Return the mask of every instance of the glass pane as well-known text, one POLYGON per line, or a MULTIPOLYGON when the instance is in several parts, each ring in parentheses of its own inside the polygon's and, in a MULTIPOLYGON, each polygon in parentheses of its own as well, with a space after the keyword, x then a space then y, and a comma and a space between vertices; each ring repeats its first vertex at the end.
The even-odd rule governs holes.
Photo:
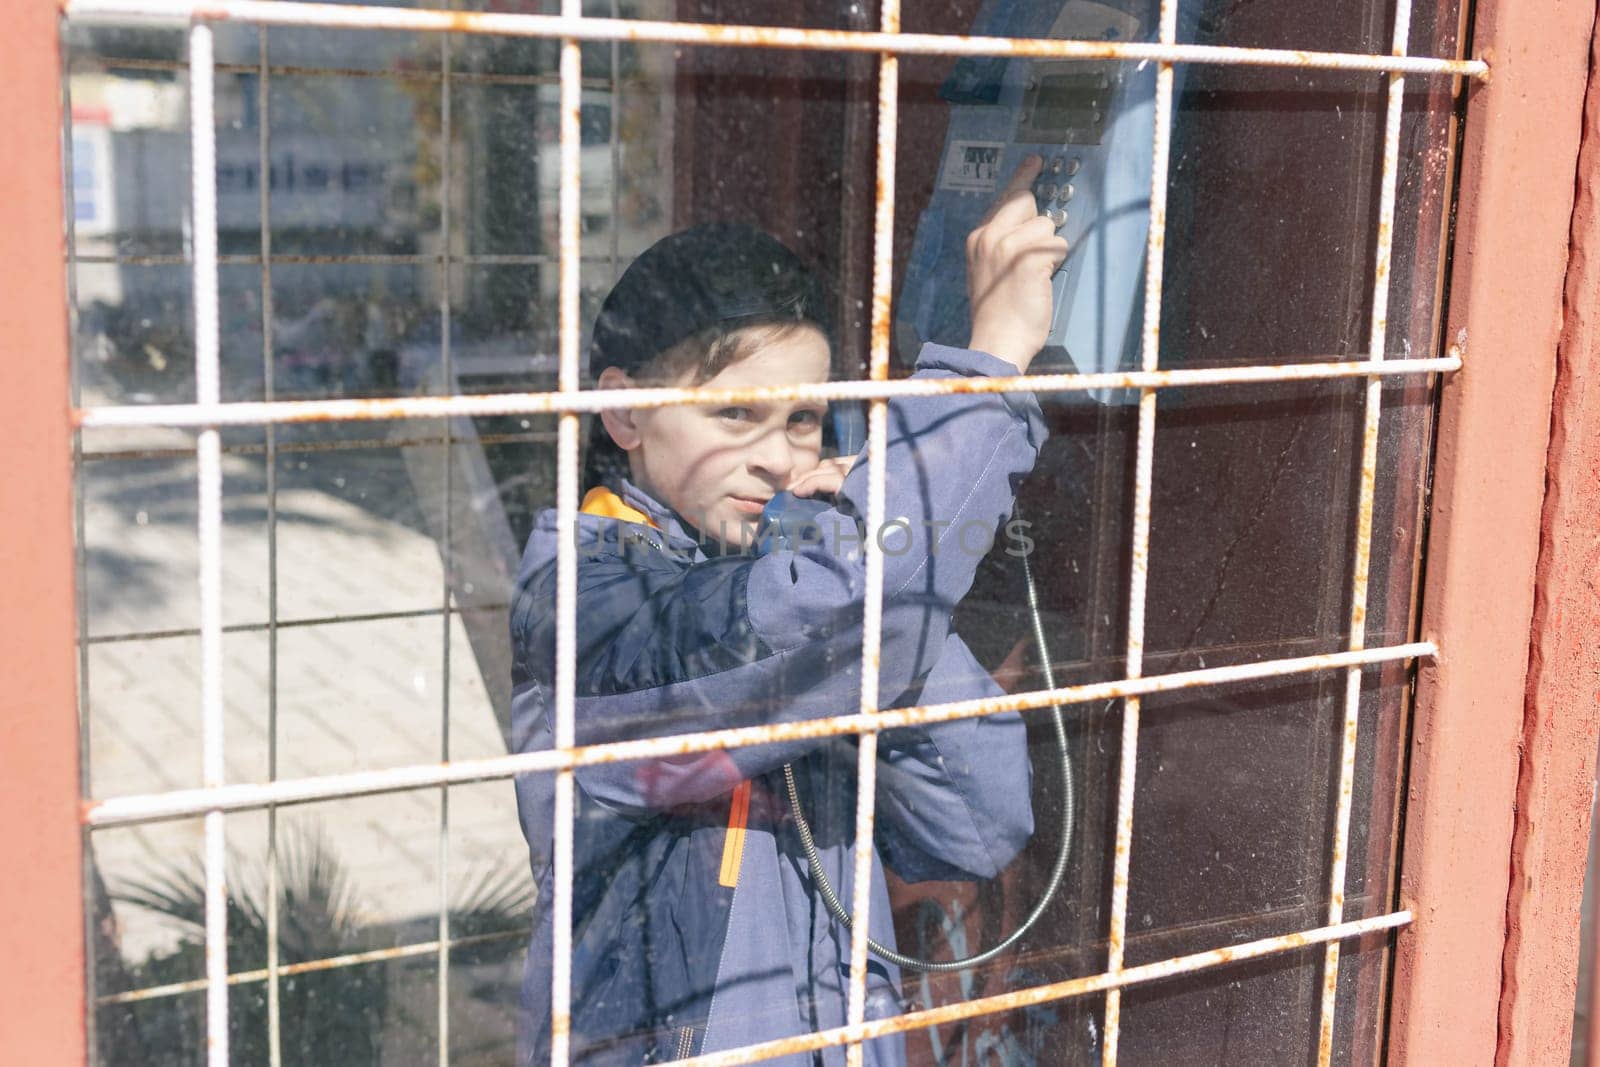
POLYGON ((453 944, 450 957, 450 1062, 487 1065, 514 1062, 518 1010, 515 992, 520 985, 534 897, 525 869, 525 848, 515 826, 504 818, 511 791, 506 782, 451 788, 449 798, 450 927, 453 944))
MULTIPOLYGON (((439 764, 549 747, 555 639, 550 583, 559 537, 579 536, 578 731, 582 744, 852 713, 859 702, 861 469, 824 493, 843 526, 760 553, 726 535, 823 460, 855 455, 859 408, 757 405, 584 415, 580 530, 554 529, 556 417, 546 415, 291 424, 224 433, 225 700, 229 780, 256 781, 439 764), (597 532, 627 529, 638 543, 595 554, 597 532), (748 428, 769 418, 781 448, 748 428)), ((558 369, 559 44, 530 38, 228 27, 219 37, 218 175, 224 397, 304 400, 550 391, 558 369)), ((868 354, 878 65, 875 56, 594 42, 582 45, 580 335, 584 387, 784 384, 863 375, 868 354)), ((579 1055, 654 1062, 843 1024, 849 932, 827 897, 851 900, 858 743, 839 737, 584 767, 578 772, 573 1037, 579 1055)), ((545 775, 231 815, 234 970, 264 966, 270 856, 280 893, 281 1053, 285 1062, 434 1062, 443 1011, 451 1063, 499 1063, 540 1051, 547 1025, 553 777, 545 775)), ((880 704, 935 704, 1122 678, 1126 669, 1138 398, 1107 392, 897 401, 891 406, 890 518, 880 704)), ((872 937, 903 954, 945 962, 997 946, 1049 894, 1036 925, 994 958, 949 975, 874 959, 867 979, 874 1018, 1094 974, 1106 967, 1122 704, 1104 701, 913 727, 880 736, 872 937)), ((1027 151, 1046 156, 1033 207, 1062 214, 1072 265, 1047 309, 1061 329, 1031 370, 1109 369, 1138 359, 1153 67, 906 56, 901 65, 894 240, 892 376, 1004 374, 1015 366, 975 352, 966 239, 1027 151)), ((1368 344, 1384 91, 1371 75, 1190 65, 1181 69, 1174 115, 1160 364, 1180 369, 1362 358, 1368 344)), ((1157 402, 1143 672, 1159 675, 1347 648, 1364 388, 1355 380, 1165 391, 1157 402)), ((1139 735, 1126 962, 1130 965, 1325 923, 1344 704, 1343 674, 1325 672, 1148 697, 1139 735)), ((75 375, 84 404, 180 403, 194 396, 184 44, 181 33, 72 32, 75 375)), ((152 792, 199 785, 194 434, 145 430, 85 434, 81 480, 91 795, 152 792)), ((1317 1035, 1322 952, 1308 949, 1127 991, 1121 1051, 1128 1061, 1304 1059, 1317 1035)), ((200 841, 193 821, 95 834, 98 995, 199 977, 194 923, 133 897, 200 841)), ((1432 354, 1450 168, 1448 82, 1409 80, 1385 356, 1432 354)), ((1419 378, 1384 385, 1366 644, 1409 639, 1433 393, 1419 378)), ((1404 663, 1364 672, 1344 917, 1390 910, 1409 675, 1404 663)), ((1104 999, 1096 995, 909 1034, 878 1049, 911 1062, 1093 1063, 1100 1057, 1104 999)), ((1388 10, 1182 4, 1179 37, 1211 44, 1386 50, 1388 10)), ((915 4, 909 32, 1149 39, 1156 5, 915 4)), ((204 1037, 201 994, 186 986, 99 1006, 101 1062, 191 1060, 204 1037)), ((871 6, 592 0, 590 16, 871 28, 871 6)), ((1364 1063, 1379 1048, 1387 938, 1346 945, 1335 1058, 1364 1063)), ((271 1038, 265 982, 246 976, 233 990, 235 1060, 261 1063, 271 1038)), ((1457 19, 1451 6, 1416 14, 1412 50, 1448 55, 1457 19)))
MULTIPOLYGON (((79 261, 73 266, 72 279, 76 297, 76 331, 74 349, 79 388, 85 405, 193 402, 194 366, 192 267, 179 263, 79 261)), ((226 265, 219 268, 219 353, 223 401, 262 400, 264 376, 260 276, 258 267, 226 265)), ((162 434, 149 431, 141 440, 158 440, 162 434)))

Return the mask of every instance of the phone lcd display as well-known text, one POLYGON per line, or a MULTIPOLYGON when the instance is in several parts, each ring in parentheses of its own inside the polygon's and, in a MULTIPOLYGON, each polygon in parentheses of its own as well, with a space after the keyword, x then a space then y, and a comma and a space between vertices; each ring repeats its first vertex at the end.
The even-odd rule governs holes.
POLYGON ((1111 96, 1111 81, 1103 72, 1055 74, 1040 77, 1030 89, 1024 104, 1024 138, 1038 143, 1099 144, 1102 138, 1111 96))

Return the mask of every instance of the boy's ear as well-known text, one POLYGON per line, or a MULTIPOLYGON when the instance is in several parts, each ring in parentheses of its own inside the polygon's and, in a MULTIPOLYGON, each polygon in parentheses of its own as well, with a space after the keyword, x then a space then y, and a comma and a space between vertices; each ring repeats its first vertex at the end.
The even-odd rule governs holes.
MULTIPOLYGON (((636 421, 637 412, 632 409, 612 409, 600 412, 600 417, 605 428, 616 445, 625 452, 631 452, 640 445, 640 434, 636 421)), ((612 366, 604 369, 597 378, 596 384, 599 389, 615 389, 630 388, 635 384, 630 376, 619 368, 612 366)))

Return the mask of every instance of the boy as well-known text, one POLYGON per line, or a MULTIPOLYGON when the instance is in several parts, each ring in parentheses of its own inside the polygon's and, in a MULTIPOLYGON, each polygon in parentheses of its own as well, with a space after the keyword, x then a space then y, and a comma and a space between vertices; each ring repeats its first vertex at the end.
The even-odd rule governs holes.
MULTIPOLYGON (((598 422, 586 472, 592 480, 575 532, 558 530, 552 511, 539 516, 522 564, 512 613, 514 742, 523 752, 552 746, 556 550, 561 535, 579 540, 576 735, 579 744, 842 715, 858 708, 864 568, 866 461, 821 460, 825 403, 767 402, 606 412, 598 422), (754 556, 739 540, 775 493, 837 496, 817 521, 823 541, 754 556)), ((856 741, 839 737, 592 767, 578 771, 574 849, 571 1059, 583 1063, 661 1062, 845 1024, 850 933, 830 918, 811 876, 786 790, 785 765, 792 767, 825 873, 843 901, 852 897, 856 741)), ((890 403, 884 572, 879 706, 934 703, 993 695, 999 691, 948 624, 981 556, 956 546, 953 532, 979 522, 993 532, 1012 510, 1012 485, 1031 469, 1045 430, 1033 396, 1018 394, 910 398, 890 403)), ((713 224, 665 238, 632 264, 600 310, 590 354, 601 388, 693 384, 715 389, 827 381, 831 363, 823 296, 797 259, 775 240, 741 226, 713 224)), ((894 944, 883 865, 907 880, 995 878, 1032 834, 1028 763, 1021 718, 1001 715, 883 733, 880 742, 870 937, 894 944)), ((1026 161, 968 244, 973 350, 926 347, 916 376, 940 378, 1023 373, 1044 340, 1051 314, 1050 276, 1067 251, 1029 191, 1040 161, 1026 161)), ((524 987, 520 1063, 549 1058, 553 775, 518 779, 519 809, 540 891, 524 987)), ((869 960, 868 1018, 898 1013, 897 968, 869 960)), ((904 1042, 896 1036, 867 1043, 869 1063, 903 1063, 904 1042)), ((782 1059, 781 1063, 843 1063, 842 1047, 782 1059)))

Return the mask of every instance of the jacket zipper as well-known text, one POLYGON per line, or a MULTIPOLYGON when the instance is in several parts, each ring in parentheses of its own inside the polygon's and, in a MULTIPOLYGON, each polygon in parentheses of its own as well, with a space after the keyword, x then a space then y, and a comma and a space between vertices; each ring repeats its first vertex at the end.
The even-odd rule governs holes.
MULTIPOLYGON (((708 1005, 706 1018, 704 1024, 704 1031, 708 1038, 714 1021, 717 996, 717 991, 720 987, 732 922, 741 880, 736 877, 733 882, 728 911, 728 930, 724 936, 724 940, 713 982, 712 996, 708 1005)), ((741 866, 743 849, 741 843, 740 854, 741 866)))

